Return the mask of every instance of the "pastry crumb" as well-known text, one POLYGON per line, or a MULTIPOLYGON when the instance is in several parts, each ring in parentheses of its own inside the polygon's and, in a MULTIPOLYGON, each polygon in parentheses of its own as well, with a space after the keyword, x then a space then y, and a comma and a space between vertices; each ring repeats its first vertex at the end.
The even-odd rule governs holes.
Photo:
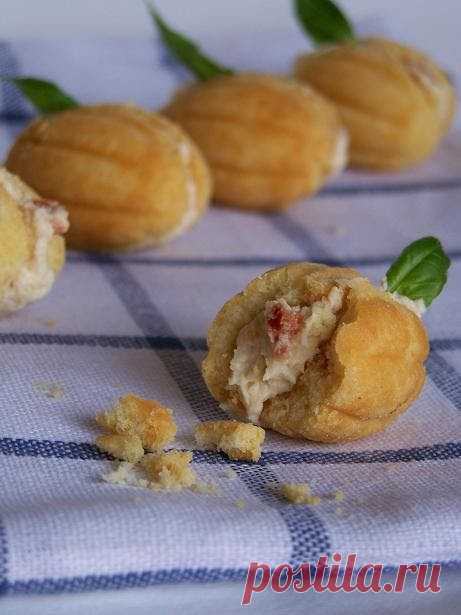
POLYGON ((132 394, 128 394, 121 398, 112 410, 100 414, 96 417, 96 421, 100 427, 118 434, 136 436, 140 438, 144 448, 151 451, 159 451, 172 441, 176 434, 176 425, 172 416, 171 410, 154 400, 148 400, 140 398, 132 394))
POLYGON ((203 494, 216 495, 219 491, 216 485, 214 485, 210 483, 206 483, 201 481, 197 481, 197 482, 192 485, 191 484, 191 489, 196 492, 199 493, 203 494))
POLYGON ((234 420, 215 420, 201 423, 195 428, 195 438, 199 446, 214 446, 218 451, 222 451, 230 458, 234 460, 243 460, 257 462, 261 456, 261 446, 265 437, 265 431, 260 427, 248 423, 244 423, 234 420))
POLYGON ((311 495, 311 490, 308 484, 304 483, 294 484, 296 483, 285 483, 281 485, 281 490, 283 497, 291 503, 296 504, 318 505, 322 499, 318 496, 311 495))
POLYGON ((98 437, 96 440, 96 446, 102 451, 110 454, 118 459, 134 463, 138 462, 144 455, 144 451, 141 440, 138 435, 122 434, 107 434, 98 437))
POLYGON ((238 474, 233 469, 229 467, 223 472, 223 476, 229 479, 230 480, 234 480, 238 478, 238 474))
POLYGON ((197 482, 197 478, 190 465, 192 458, 192 453, 189 451, 169 451, 169 452, 158 454, 149 454, 144 456, 141 462, 142 466, 146 471, 151 481, 150 487, 154 489, 176 490, 180 490, 186 487, 190 487, 197 482))
POLYGON ((48 398, 55 400, 59 400, 63 398, 64 394, 64 389, 60 384, 42 382, 38 382, 33 385, 35 391, 42 394, 48 398))
POLYGON ((240 509, 244 509, 246 506, 246 501, 242 499, 237 499, 234 503, 236 507, 240 509))
POLYGON ((345 495, 343 491, 341 490, 336 490, 333 495, 334 500, 338 502, 340 502, 344 501, 345 497, 345 495))
POLYGON ((135 475, 134 470, 135 464, 129 462, 123 461, 115 465, 115 469, 101 476, 102 480, 108 483, 120 485, 143 486, 139 484, 140 479, 135 475))

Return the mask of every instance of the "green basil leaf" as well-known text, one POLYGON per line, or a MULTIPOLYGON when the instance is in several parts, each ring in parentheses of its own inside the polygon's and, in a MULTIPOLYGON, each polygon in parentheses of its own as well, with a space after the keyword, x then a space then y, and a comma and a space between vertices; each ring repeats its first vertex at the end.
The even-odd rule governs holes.
POLYGON ((147 8, 161 36, 163 42, 173 55, 198 78, 204 81, 219 75, 233 75, 234 71, 217 63, 202 53, 197 45, 185 36, 169 27, 152 5, 147 4, 147 8))
POLYGON ((316 44, 335 43, 354 40, 355 37, 353 27, 347 18, 332 0, 294 0, 294 8, 296 16, 302 27, 310 37, 316 44))
POLYGON ((386 273, 387 289, 389 293, 397 293, 413 300, 422 299, 427 308, 440 293, 447 280, 447 273, 451 261, 445 253, 439 240, 434 237, 425 237, 414 242, 405 248, 386 273))
POLYGON ((73 108, 78 107, 79 103, 59 88, 56 84, 52 82, 29 77, 16 78, 6 77, 0 77, 0 79, 13 83, 19 88, 22 93, 35 107, 41 113, 46 114, 53 113, 73 108))

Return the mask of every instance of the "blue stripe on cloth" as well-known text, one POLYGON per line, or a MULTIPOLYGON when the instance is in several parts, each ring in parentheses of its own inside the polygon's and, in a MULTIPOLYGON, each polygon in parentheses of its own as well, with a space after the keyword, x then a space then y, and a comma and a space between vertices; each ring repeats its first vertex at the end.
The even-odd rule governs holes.
POLYGON ((35 594, 72 593, 97 590, 110 590, 147 587, 162 584, 188 582, 202 583, 232 581, 244 581, 247 569, 219 568, 173 568, 166 570, 131 572, 108 575, 90 575, 75 577, 32 579, 7 583, 5 587, 5 593, 12 594, 35 594))
MULTIPOLYGON (((153 265, 165 267, 200 267, 204 268, 237 267, 267 267, 282 266, 292 262, 302 262, 306 259, 294 258, 289 256, 285 257, 253 257, 189 258, 179 258, 136 256, 117 256, 118 262, 130 265, 153 265)), ((384 255, 375 257, 344 257, 341 261, 344 266, 355 267, 362 267, 388 265, 395 259, 395 255, 384 255)), ((81 263, 88 264, 89 255, 84 253, 71 253, 66 256, 67 262, 76 264, 81 263)), ((92 261, 98 265, 112 265, 114 256, 106 254, 93 254, 92 261)), ((339 260, 323 256, 315 257, 309 256, 310 262, 316 262, 331 265, 337 265, 339 260)), ((451 260, 457 260, 461 258, 461 251, 446 251, 451 260)), ((300 244, 305 251, 306 245, 303 235, 300 239, 300 244)))
MULTIPOLYGON (((359 464, 434 461, 456 459, 461 457, 461 442, 448 442, 418 447, 381 450, 335 452, 303 451, 264 451, 257 465, 294 464, 359 464)), ((59 459, 102 460, 113 459, 110 455, 102 452, 93 444, 86 442, 73 442, 3 437, 0 441, 0 453, 7 456, 53 458, 59 459)), ((193 461, 197 463, 215 465, 228 465, 231 461, 223 454, 218 452, 202 450, 193 450, 193 461)), ((253 462, 231 462, 243 467, 255 467, 253 462)))
MULTIPOLYGON (((164 348, 182 350, 184 349, 206 351, 207 345, 205 338, 195 337, 180 338, 169 336, 135 336, 66 334, 55 334, 21 333, 9 332, 11 333, 0 333, 0 344, 21 345, 51 345, 74 346, 83 346, 107 348, 134 349, 160 349, 164 348)), ((431 351, 455 351, 461 349, 461 338, 437 338, 430 341, 431 351)))
POLYGON ((241 464, 231 464, 233 468, 251 493, 265 504, 275 508, 284 521, 291 537, 292 549, 290 556, 290 563, 295 566, 303 562, 314 562, 322 555, 329 555, 331 548, 330 540, 325 527, 319 515, 310 507, 301 507, 283 502, 275 490, 279 483, 276 476, 267 465, 251 464, 244 468, 241 464))
POLYGON ((450 351, 461 350, 461 338, 441 338, 437 339, 434 339, 430 341, 431 350, 432 349, 435 351, 450 351))
MULTIPOLYGON (((11 595, 16 595, 72 593, 101 590, 114 590, 134 588, 143 588, 163 584, 173 584, 185 582, 203 583, 218 582, 243 582, 247 574, 247 568, 174 568, 154 571, 147 570, 143 571, 122 573, 110 575, 91 575, 72 577, 36 579, 8 582, 4 585, 4 593, 11 595)), ((414 563, 418 565, 425 563, 430 565, 441 564, 442 570, 459 570, 461 566, 461 560, 449 560, 447 561, 429 561, 407 562, 401 563, 414 563)), ((398 570, 398 565, 388 565, 383 568, 383 572, 396 574, 398 570)))
MULTIPOLYGON (((0 110, 2 119, 9 118, 30 118, 31 114, 26 104, 22 95, 15 85, 1 80, 0 85, 0 110)), ((19 75, 20 71, 20 66, 18 61, 14 54, 10 43, 3 40, 0 43, 0 75, 3 76, 15 77, 19 75)))
POLYGON ((8 548, 6 534, 6 530, 0 517, 0 595, 6 593, 8 584, 7 575, 8 571, 7 567, 8 561, 8 548))
POLYGON ((461 377, 457 370, 452 366, 437 352, 430 352, 429 356, 426 363, 426 368, 433 382, 446 398, 459 410, 461 410, 461 377))
POLYGON ((104 266, 101 270, 116 294, 134 321, 150 342, 166 369, 178 386, 181 392, 198 418, 203 421, 213 419, 226 418, 226 414, 219 407, 208 391, 203 380, 199 369, 187 350, 194 350, 186 346, 186 342, 182 340, 176 335, 166 319, 150 298, 147 292, 126 267, 125 267, 113 257, 111 266, 104 266), (169 338, 175 341, 176 347, 185 350, 185 352, 177 352, 173 349, 167 347, 159 348, 151 341, 159 338, 169 338))
POLYGON ((112 459, 112 457, 100 451, 95 445, 85 442, 72 442, 16 438, 4 437, 0 439, 0 453, 7 456, 53 458, 60 459, 64 458, 69 459, 94 460, 112 459))
POLYGON ((331 255, 315 237, 315 236, 293 219, 289 213, 285 212, 283 213, 274 213, 267 216, 267 221, 271 223, 275 230, 286 238, 304 254, 307 259, 315 258, 326 264, 327 259, 331 265, 339 265, 341 261, 333 259, 331 255))
POLYGON ((370 184, 348 185, 334 185, 326 187, 320 192, 318 196, 351 196, 389 194, 394 194, 456 190, 461 189, 461 178, 448 178, 439 180, 429 180, 416 182, 384 183, 375 182, 370 184))
POLYGON ((53 334, 19 333, 0 333, 0 344, 11 345, 39 345, 80 346, 123 349, 179 350, 184 351, 185 347, 190 350, 206 350, 206 338, 178 338, 174 336, 117 336, 70 334, 53 334))

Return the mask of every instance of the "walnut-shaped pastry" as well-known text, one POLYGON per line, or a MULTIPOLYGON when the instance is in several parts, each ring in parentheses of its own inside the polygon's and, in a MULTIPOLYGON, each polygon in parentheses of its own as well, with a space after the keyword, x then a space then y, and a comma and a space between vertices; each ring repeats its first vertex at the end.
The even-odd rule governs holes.
POLYGON ((326 43, 316 51, 303 54, 296 59, 294 67, 294 76, 302 82, 313 86, 335 105, 350 136, 350 162, 352 166, 386 170, 397 170, 414 165, 424 160, 432 154, 451 125, 456 107, 456 92, 442 69, 428 56, 412 48, 384 38, 356 39, 339 16, 328 16, 327 21, 331 36, 327 38, 321 36, 314 22, 310 1, 298 0, 296 4, 299 19, 312 38, 320 43, 326 43))
POLYGON ((6 167, 18 174, 44 197, 62 202, 69 210, 71 228, 68 238, 69 246, 76 249, 95 250, 124 250, 146 248, 163 243, 189 229, 206 210, 211 188, 208 168, 200 152, 185 133, 167 118, 132 105, 98 105, 71 108, 33 121, 18 138, 8 155, 6 167))
POLYGON ((424 362, 429 350, 427 334, 421 320, 421 312, 440 291, 446 279, 448 261, 436 239, 426 238, 411 245, 389 271, 385 280, 385 288, 378 289, 354 270, 307 263, 291 264, 268 272, 252 281, 245 290, 228 301, 215 318, 208 333, 208 354, 203 364, 203 376, 213 396, 236 417, 290 436, 323 442, 337 442, 357 439, 382 430, 404 412, 419 395, 425 380, 424 362))
POLYGON ((341 171, 347 163, 348 136, 341 123, 336 109, 321 95, 311 88, 284 77, 247 73, 238 74, 231 70, 220 66, 205 56, 187 39, 167 26, 157 13, 152 13, 164 42, 194 74, 200 80, 179 90, 163 110, 166 115, 183 127, 200 147, 210 166, 214 184, 213 199, 221 204, 263 210, 285 208, 296 200, 313 194, 319 190, 329 177, 341 171))

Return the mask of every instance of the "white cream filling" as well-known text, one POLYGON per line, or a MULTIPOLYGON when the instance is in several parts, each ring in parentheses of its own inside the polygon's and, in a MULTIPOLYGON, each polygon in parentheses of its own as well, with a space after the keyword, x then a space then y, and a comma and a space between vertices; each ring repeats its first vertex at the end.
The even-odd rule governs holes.
MULTIPOLYGON (((34 226, 35 244, 32 260, 23 265, 16 278, 5 291, 0 298, 0 312, 8 313, 19 309, 29 303, 41 298, 50 290, 56 275, 48 263, 48 243, 56 233, 56 229, 59 229, 59 234, 64 233, 68 227, 68 213, 63 207, 55 205, 48 205, 42 206, 38 205, 32 200, 26 201, 19 201, 20 206, 26 210, 25 215, 30 215, 34 226)), ((6 188, 12 196, 18 192, 12 192, 6 188)))
POLYGON ((421 318, 427 309, 423 299, 413 300, 407 297, 396 292, 390 292, 386 289, 388 289, 387 277, 384 277, 381 283, 381 288, 391 297, 396 301, 401 304, 421 318))
POLYGON ((342 128, 339 133, 334 150, 332 159, 330 163, 330 175, 333 176, 337 175, 343 171, 346 166, 348 162, 349 140, 349 135, 346 129, 342 128))
POLYGON ((0 167, 0 184, 13 199, 21 205, 28 201, 38 197, 30 188, 19 179, 19 177, 11 173, 4 167, 0 167))
POLYGON ((168 241, 180 235, 192 226, 197 217, 198 209, 198 196, 196 183, 192 175, 191 168, 191 161, 192 155, 191 146, 186 141, 182 141, 179 145, 178 150, 184 166, 186 187, 186 207, 185 212, 182 218, 174 229, 166 235, 161 238, 160 243, 168 241))
POLYGON ((265 401, 292 389, 298 378, 304 372, 306 362, 312 359, 318 351, 320 344, 331 336, 335 328, 337 319, 336 315, 343 303, 344 289, 335 286, 327 296, 307 307, 290 307, 284 299, 267 303, 264 310, 242 329, 238 335, 236 348, 230 365, 231 371, 229 386, 237 386, 247 412, 247 417, 250 422, 257 424, 265 401), (298 332, 288 339, 278 339, 287 350, 279 355, 274 352, 276 344, 271 340, 267 324, 267 313, 277 304, 290 316, 294 318, 300 323, 298 332))

